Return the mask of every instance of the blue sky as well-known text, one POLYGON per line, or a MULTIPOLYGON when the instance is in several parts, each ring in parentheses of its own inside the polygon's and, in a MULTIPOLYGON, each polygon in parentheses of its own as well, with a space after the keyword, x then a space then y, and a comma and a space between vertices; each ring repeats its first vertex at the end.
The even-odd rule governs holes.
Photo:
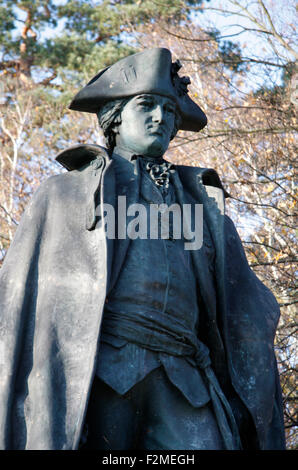
MULTIPOLYGON (((258 28, 249 19, 237 14, 240 9, 235 6, 228 0, 212 0, 204 5, 206 9, 203 14, 198 14, 194 19, 202 28, 211 28, 215 26, 223 36, 227 36, 225 39, 239 44, 242 49, 242 56, 258 59, 266 59, 276 63, 277 56, 276 51, 285 61, 294 60, 290 53, 280 46, 278 42, 274 41, 275 52, 267 38, 272 37, 265 34, 258 34, 254 31, 244 31, 243 28, 258 28), (235 12, 235 15, 216 11, 220 6, 223 11, 227 10, 235 12)), ((295 4, 294 0, 264 0, 272 19, 275 27, 281 34, 285 33, 289 24, 295 22, 295 17, 293 15, 295 4)), ((281 69, 274 67, 267 68, 268 75, 265 75, 265 70, 264 66, 255 66, 252 78, 256 82, 252 83, 253 88, 258 88, 266 80, 268 86, 273 86, 281 83, 281 69)), ((240 5, 249 5, 249 11, 256 15, 257 20, 261 20, 257 8, 257 1, 251 1, 239 0, 240 5)))

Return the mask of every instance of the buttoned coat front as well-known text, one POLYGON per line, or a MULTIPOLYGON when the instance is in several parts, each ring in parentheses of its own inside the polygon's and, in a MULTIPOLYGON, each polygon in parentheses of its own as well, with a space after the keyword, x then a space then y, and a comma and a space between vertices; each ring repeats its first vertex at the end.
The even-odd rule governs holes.
MULTIPOLYGON (((129 241, 122 244, 122 252, 113 260, 113 240, 107 239, 103 225, 96 215, 101 213, 104 203, 115 204, 115 176, 112 161, 103 148, 96 146, 78 146, 65 151, 59 159, 69 171, 50 178, 42 184, 33 197, 22 218, 0 273, 0 349, 1 353, 0 412, 0 449, 77 449, 79 443, 95 367, 102 312, 106 296, 116 279, 124 260, 129 241)), ((258 279, 249 267, 239 238, 232 222, 224 213, 224 193, 217 172, 192 167, 176 166, 179 176, 175 182, 179 203, 185 203, 185 188, 197 203, 203 204, 204 223, 208 224, 216 251, 215 271, 216 293, 209 277, 203 250, 192 251, 193 262, 199 286, 202 312, 200 323, 201 338, 210 348, 213 367, 223 387, 228 380, 251 414, 261 449, 284 449, 284 440, 281 396, 273 344, 279 313, 279 308, 272 294, 258 279)), ((138 177, 136 173, 127 191, 127 205, 138 200, 138 177)))

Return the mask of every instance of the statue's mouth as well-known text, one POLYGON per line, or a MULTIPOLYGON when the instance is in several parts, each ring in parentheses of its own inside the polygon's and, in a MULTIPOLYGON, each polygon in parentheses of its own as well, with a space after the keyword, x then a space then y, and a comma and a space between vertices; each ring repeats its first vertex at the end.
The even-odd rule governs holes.
POLYGON ((163 136, 165 129, 163 127, 159 127, 157 128, 150 128, 148 129, 150 133, 151 134, 161 136, 163 136))

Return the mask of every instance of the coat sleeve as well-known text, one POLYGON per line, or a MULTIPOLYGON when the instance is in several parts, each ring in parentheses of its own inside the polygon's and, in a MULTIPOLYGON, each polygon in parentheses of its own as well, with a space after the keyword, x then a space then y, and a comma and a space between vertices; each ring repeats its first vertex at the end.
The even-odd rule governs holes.
POLYGON ((79 440, 96 357, 101 316, 105 300, 107 253, 103 227, 96 230, 86 230, 86 217, 89 202, 94 203, 94 192, 102 174, 96 171, 91 164, 79 171, 75 170, 52 177, 43 183, 33 197, 22 218, 0 273, 0 341, 1 355, 0 388, 0 449, 24 450, 76 449, 79 440))
POLYGON ((19 369, 19 360, 22 356, 22 362, 27 354, 27 365, 30 369, 30 355, 24 346, 32 343, 34 318, 30 318, 30 311, 29 304, 35 303, 37 292, 35 286, 38 273, 38 258, 40 246, 40 234, 47 203, 47 188, 52 178, 41 185, 33 197, 22 217, 13 241, 9 249, 0 272, 0 349, 1 355, 0 372, 0 449, 10 449, 12 433, 11 424, 13 402, 18 391, 16 383, 18 375, 25 372, 19 369))

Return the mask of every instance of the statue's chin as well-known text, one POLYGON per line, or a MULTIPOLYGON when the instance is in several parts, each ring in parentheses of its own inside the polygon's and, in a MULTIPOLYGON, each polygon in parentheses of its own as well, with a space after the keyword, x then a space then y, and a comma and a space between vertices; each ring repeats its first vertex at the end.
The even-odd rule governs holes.
POLYGON ((159 137, 154 136, 154 137, 145 139, 140 142, 132 141, 134 142, 126 141, 122 141, 116 142, 116 145, 134 153, 138 155, 142 155, 147 156, 153 158, 161 158, 166 151, 168 147, 159 137))
POLYGON ((154 140, 154 141, 147 145, 142 147, 142 151, 140 152, 139 153, 145 156, 151 157, 155 157, 157 158, 163 156, 163 155, 166 151, 168 147, 168 145, 163 145, 163 143, 158 139, 154 140))

